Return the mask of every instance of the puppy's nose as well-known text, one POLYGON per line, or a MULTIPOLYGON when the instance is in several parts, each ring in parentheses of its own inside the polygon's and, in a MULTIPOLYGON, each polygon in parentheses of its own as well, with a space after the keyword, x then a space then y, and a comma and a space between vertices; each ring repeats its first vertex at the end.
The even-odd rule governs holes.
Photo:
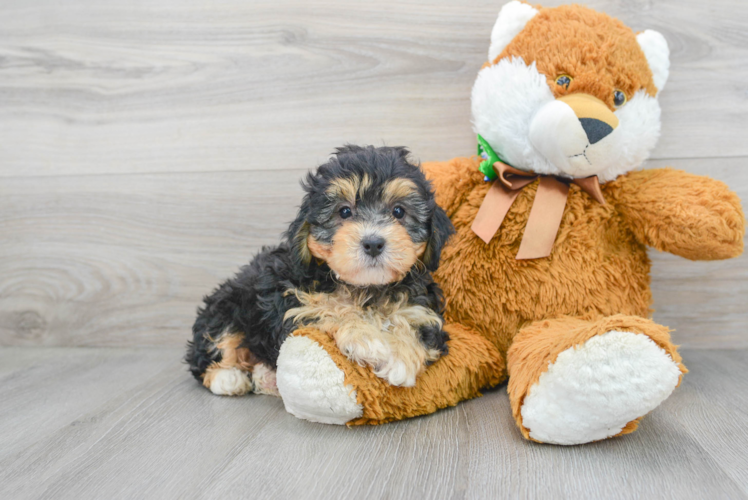
POLYGON ((580 118, 579 120, 588 138, 590 144, 595 144, 613 132, 614 129, 608 124, 600 120, 592 118, 580 118))
POLYGON ((375 257, 382 253, 385 246, 385 241, 383 237, 377 236, 369 236, 362 240, 362 245, 365 253, 373 257, 375 257))

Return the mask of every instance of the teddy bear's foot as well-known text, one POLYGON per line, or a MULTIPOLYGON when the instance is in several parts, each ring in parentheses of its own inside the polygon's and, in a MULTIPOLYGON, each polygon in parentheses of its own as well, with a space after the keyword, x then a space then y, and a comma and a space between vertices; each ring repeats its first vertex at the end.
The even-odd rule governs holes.
POLYGON ((628 423, 650 412, 669 396, 678 383, 681 373, 678 366, 667 353, 646 336, 629 332, 610 331, 602 335, 591 338, 583 344, 563 351, 527 394, 521 409, 523 425, 530 430, 530 437, 542 442, 560 444, 578 444, 602 439, 619 434, 628 423))
POLYGON ((495 346, 480 336, 457 325, 446 325, 445 330, 450 334, 449 355, 442 357, 417 377, 415 387, 395 387, 376 375, 372 369, 349 360, 326 333, 307 327, 301 328, 283 342, 277 362, 277 385, 288 412, 300 418, 321 423, 354 425, 383 423, 430 413, 470 398, 480 396, 480 389, 499 384, 506 376, 504 360, 495 346))
POLYGON ((362 407, 357 403, 356 392, 352 386, 345 384, 345 375, 321 345, 307 336, 296 335, 290 337, 282 344, 277 362, 276 380, 277 386, 287 411, 297 417, 314 422, 333 424, 343 424, 362 416, 362 407))
POLYGON ((509 391, 515 415, 526 437, 540 442, 566 445, 581 444, 631 432, 636 429, 639 419, 655 408, 671 394, 685 371, 664 327, 640 318, 613 316, 593 323, 570 318, 536 323, 524 330, 516 340, 509 354, 510 383, 509 391), (519 357, 524 349, 536 357, 549 341, 559 347, 551 348, 538 364, 536 358, 525 357, 524 364, 519 357))

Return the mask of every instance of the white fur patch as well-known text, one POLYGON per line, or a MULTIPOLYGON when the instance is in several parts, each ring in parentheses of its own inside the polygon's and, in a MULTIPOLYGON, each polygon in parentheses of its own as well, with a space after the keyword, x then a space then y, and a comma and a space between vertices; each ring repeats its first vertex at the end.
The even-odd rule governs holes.
POLYGON ((545 443, 568 445, 580 444, 603 439, 618 434, 627 423, 650 412, 669 396, 678 383, 681 373, 678 366, 666 352, 645 335, 619 331, 611 331, 590 339, 581 345, 565 350, 532 387, 525 399, 521 411, 524 427, 528 429, 532 438, 545 443))
POLYGON ((280 397, 277 387, 275 371, 270 368, 266 365, 262 363, 254 364, 252 375, 253 392, 257 394, 265 394, 280 397))
POLYGON ((661 110, 658 100, 648 94, 644 90, 640 90, 623 106, 614 113, 619 118, 619 125, 615 131, 595 145, 603 145, 608 151, 601 149, 598 158, 596 149, 591 149, 587 155, 594 164, 599 166, 598 176, 601 182, 608 182, 625 173, 640 167, 655 147, 660 135, 661 121, 661 110))
POLYGON ((512 40, 539 11, 527 4, 515 0, 507 3, 501 9, 491 33, 491 42, 488 54, 488 60, 492 62, 504 49, 512 40))
POLYGON ((521 58, 504 58, 495 65, 484 68, 480 71, 473 87, 471 101, 474 130, 484 138, 502 158, 514 167, 541 173, 549 173, 555 167, 536 150, 529 140, 531 120, 542 106, 556 100, 549 88, 545 77, 538 72, 534 63, 528 66, 521 58))
POLYGON ((669 48, 666 40, 662 34, 653 30, 647 30, 638 34, 636 38, 647 60, 651 71, 652 71, 654 84, 658 91, 661 91, 664 87, 669 75, 669 68, 670 64, 669 57, 669 48))
POLYGON ((210 386, 210 391, 214 394, 218 395, 239 396, 249 393, 253 388, 249 376, 237 368, 234 367, 230 368, 224 368, 214 369, 210 386))
POLYGON ((299 418, 315 422, 342 425, 363 414, 362 406, 357 403, 355 389, 344 384, 344 374, 321 346, 309 338, 302 336, 293 336, 286 339, 281 347, 277 363, 276 379, 278 389, 288 412, 299 418))
POLYGON ((572 108, 567 104, 559 100, 554 100, 542 106, 531 122, 529 139, 533 145, 549 162, 558 167, 559 171, 570 173, 576 167, 575 163, 581 160, 581 169, 593 167, 586 157, 589 141, 586 133, 572 108))
POLYGON ((660 108, 657 99, 640 90, 627 103, 615 112, 620 124, 611 134, 594 144, 587 143, 573 113, 550 112, 560 110, 544 76, 539 73, 534 63, 527 66, 521 58, 507 58, 480 71, 472 91, 472 110, 474 131, 482 136, 504 160, 516 168, 541 174, 581 177, 598 174, 600 182, 609 182, 622 174, 640 167, 655 146, 660 134, 660 108))

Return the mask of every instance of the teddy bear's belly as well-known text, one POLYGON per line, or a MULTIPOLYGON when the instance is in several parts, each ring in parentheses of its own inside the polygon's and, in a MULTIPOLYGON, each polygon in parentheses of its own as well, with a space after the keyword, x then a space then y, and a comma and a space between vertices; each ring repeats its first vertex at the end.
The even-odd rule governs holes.
POLYGON ((648 316, 651 297, 649 286, 649 262, 644 246, 635 241, 610 208, 592 204, 577 191, 572 191, 551 256, 547 258, 517 261, 515 257, 518 250, 527 216, 521 210, 528 210, 531 203, 516 203, 489 244, 485 244, 469 229, 478 205, 469 201, 452 217, 457 231, 444 250, 440 267, 435 276, 447 299, 446 319, 474 329, 496 344, 502 352, 506 351, 518 329, 531 321, 562 316, 590 317, 623 314, 648 316))

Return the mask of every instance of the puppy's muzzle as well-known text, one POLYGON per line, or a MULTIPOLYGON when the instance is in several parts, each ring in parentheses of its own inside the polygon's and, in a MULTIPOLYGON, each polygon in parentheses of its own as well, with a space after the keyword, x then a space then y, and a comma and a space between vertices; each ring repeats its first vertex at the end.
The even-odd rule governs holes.
POLYGON ((372 257, 376 257, 381 254, 384 250, 385 246, 385 239, 380 236, 368 236, 363 238, 361 243, 364 253, 372 257))

